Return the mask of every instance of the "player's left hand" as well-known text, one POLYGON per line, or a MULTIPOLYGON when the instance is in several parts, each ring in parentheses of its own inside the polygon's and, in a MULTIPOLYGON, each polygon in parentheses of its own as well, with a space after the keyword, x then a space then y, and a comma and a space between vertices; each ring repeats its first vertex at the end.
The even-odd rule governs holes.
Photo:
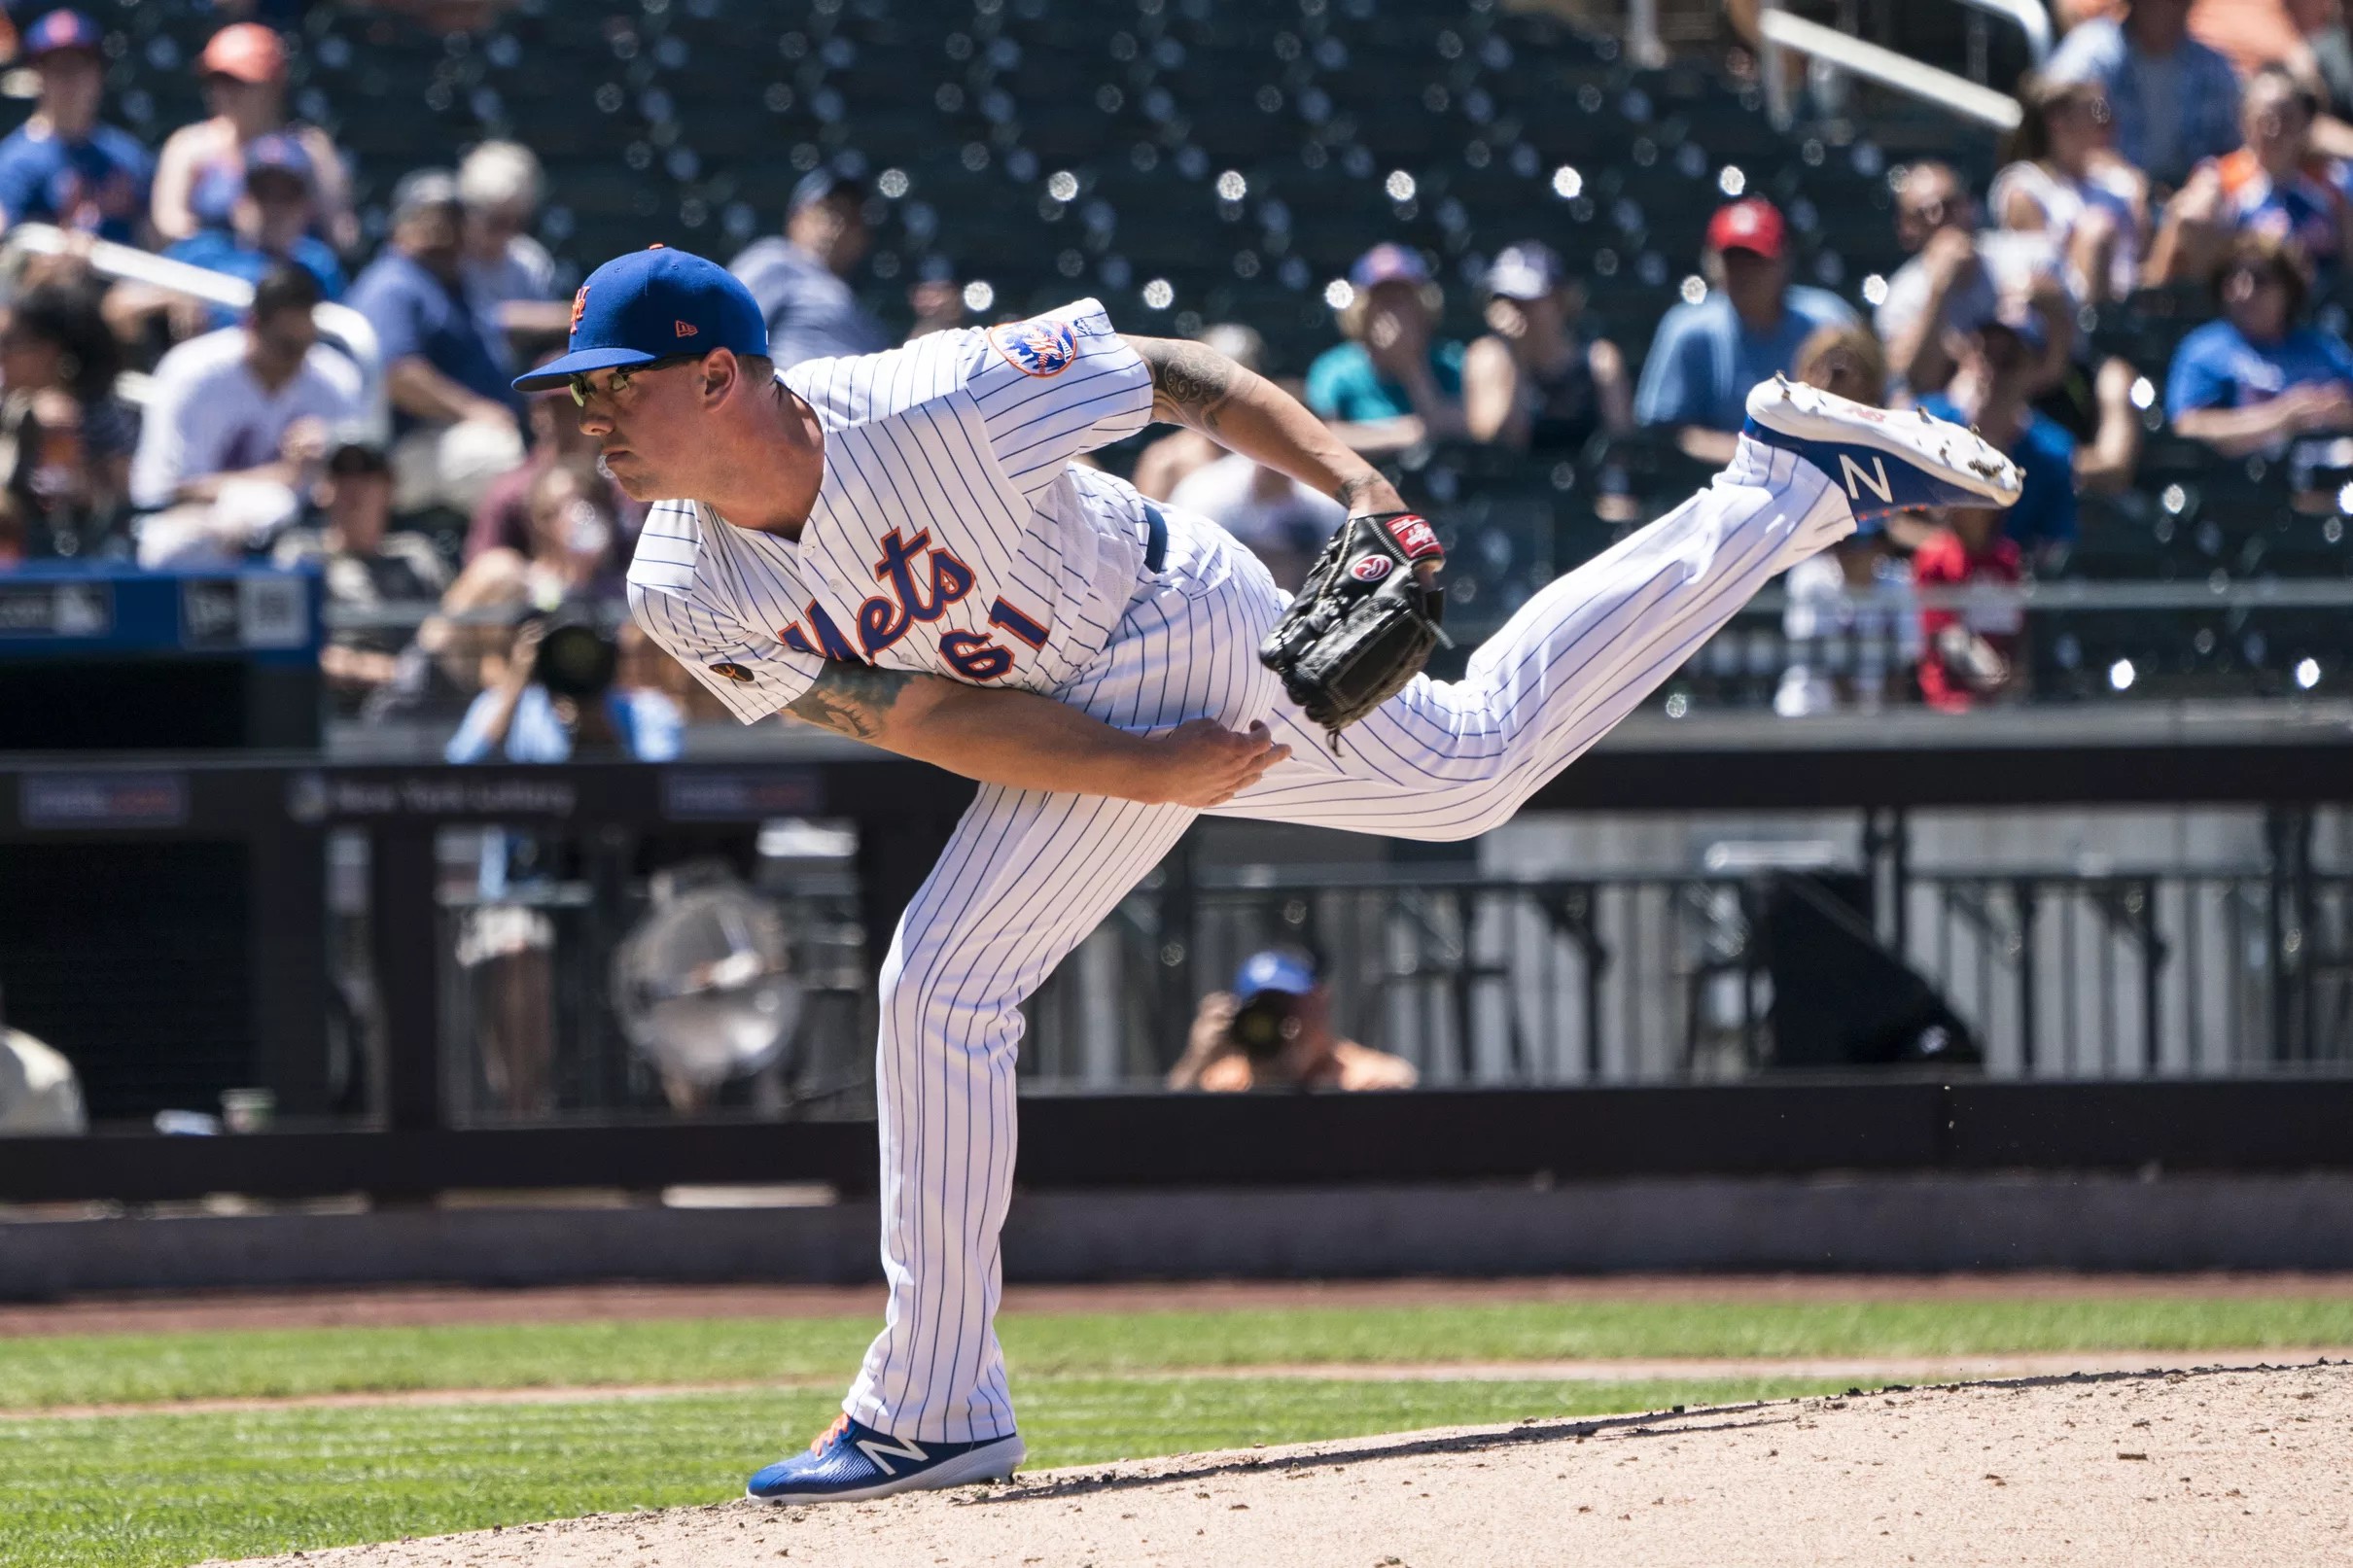
POLYGON ((1254 784, 1272 767, 1291 756, 1290 747, 1275 743, 1265 722, 1253 722, 1247 732, 1231 730, 1210 718, 1190 720, 1153 741, 1152 801, 1204 809, 1224 803, 1254 784))

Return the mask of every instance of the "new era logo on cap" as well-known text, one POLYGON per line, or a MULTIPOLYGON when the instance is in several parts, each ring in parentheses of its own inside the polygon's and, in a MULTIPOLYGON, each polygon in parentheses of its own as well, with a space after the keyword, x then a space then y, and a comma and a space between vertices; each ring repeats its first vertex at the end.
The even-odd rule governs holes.
POLYGON ((683 343, 687 357, 725 348, 740 356, 767 356, 767 327, 759 307, 743 284, 718 263, 686 252, 652 246, 604 263, 582 284, 573 303, 569 352, 514 381, 516 390, 528 393, 562 389, 574 376, 681 357, 683 343))

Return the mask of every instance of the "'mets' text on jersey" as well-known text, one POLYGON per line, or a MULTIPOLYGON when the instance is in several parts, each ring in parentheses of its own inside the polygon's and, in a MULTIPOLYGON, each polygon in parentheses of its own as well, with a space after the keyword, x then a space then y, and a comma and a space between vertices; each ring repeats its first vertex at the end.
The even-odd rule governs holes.
POLYGON ((1143 574, 1148 531, 1142 500, 1121 480, 1071 464, 1073 457, 1132 435, 1147 423, 1153 395, 1148 367, 1114 331, 1098 302, 1088 298, 1027 322, 931 334, 885 354, 806 362, 779 373, 786 386, 812 405, 824 433, 824 479, 797 541, 734 527, 698 502, 663 502, 650 510, 627 580, 635 618, 746 723, 777 712, 806 691, 829 659, 1050 691, 1101 653, 1143 574))

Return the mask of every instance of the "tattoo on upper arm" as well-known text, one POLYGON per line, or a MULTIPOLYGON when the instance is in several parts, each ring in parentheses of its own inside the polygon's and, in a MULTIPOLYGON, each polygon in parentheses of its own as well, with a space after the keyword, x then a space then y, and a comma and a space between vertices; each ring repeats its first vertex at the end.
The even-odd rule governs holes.
POLYGON ((1213 436, 1217 432, 1219 412, 1251 373, 1225 356, 1201 344, 1179 339, 1137 338, 1130 340, 1149 367, 1154 388, 1153 412, 1156 419, 1188 425, 1213 436))
POLYGON ((828 660, 813 685, 784 710, 804 720, 861 741, 874 742, 883 732, 885 720, 906 686, 917 677, 914 672, 881 670, 849 661, 828 660))

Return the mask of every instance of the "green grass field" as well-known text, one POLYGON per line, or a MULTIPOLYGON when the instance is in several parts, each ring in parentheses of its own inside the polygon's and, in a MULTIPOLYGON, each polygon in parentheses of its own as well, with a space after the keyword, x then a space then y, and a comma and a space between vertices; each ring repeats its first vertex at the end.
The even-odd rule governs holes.
MULTIPOLYGON (((739 1495, 748 1472, 802 1446, 832 1417, 837 1394, 808 1393, 673 1397, 555 1405, 299 1410, 0 1422, 0 1456, 9 1494, 0 1514, 0 1563, 15 1568, 147 1568, 613 1511, 706 1503, 739 1495)), ((1703 1384, 1364 1383, 1045 1378, 1023 1384, 1024 1436, 1038 1466, 1557 1414, 1597 1413, 1823 1391, 1821 1385, 1742 1381, 1703 1384)))
MULTIPOLYGON (((1851 1304, 1647 1302, 1007 1316, 1001 1329, 1016 1376, 1134 1373, 1272 1364, 1428 1363, 1630 1357, 1935 1356, 2034 1351, 2353 1346, 2353 1299, 2106 1299, 1851 1304)), ((687 1320, 33 1338, 0 1342, 0 1411, 68 1405, 417 1389, 679 1384, 847 1375, 879 1325, 866 1318, 687 1320)))
MULTIPOLYGON (((33 1338, 0 1341, 0 1471, 10 1479, 0 1516, 0 1568, 140 1568, 734 1496, 746 1472, 802 1444, 825 1422, 875 1324, 862 1317, 579 1323, 33 1338), (819 1377, 813 1388, 516 1405, 424 1405, 46 1417, 31 1412, 59 1406, 414 1390, 718 1383, 819 1377)), ((2353 1344, 2353 1299, 2100 1299, 1825 1304, 1641 1302, 1013 1316, 1002 1327, 1036 1466, 1540 1416, 1631 1411, 1836 1390, 1839 1384, 1747 1379, 1666 1383, 1323 1380, 1185 1376, 1187 1371, 1275 1364, 1423 1363, 1678 1356, 1827 1357, 1952 1356, 2061 1350, 2288 1349, 2353 1344)))

